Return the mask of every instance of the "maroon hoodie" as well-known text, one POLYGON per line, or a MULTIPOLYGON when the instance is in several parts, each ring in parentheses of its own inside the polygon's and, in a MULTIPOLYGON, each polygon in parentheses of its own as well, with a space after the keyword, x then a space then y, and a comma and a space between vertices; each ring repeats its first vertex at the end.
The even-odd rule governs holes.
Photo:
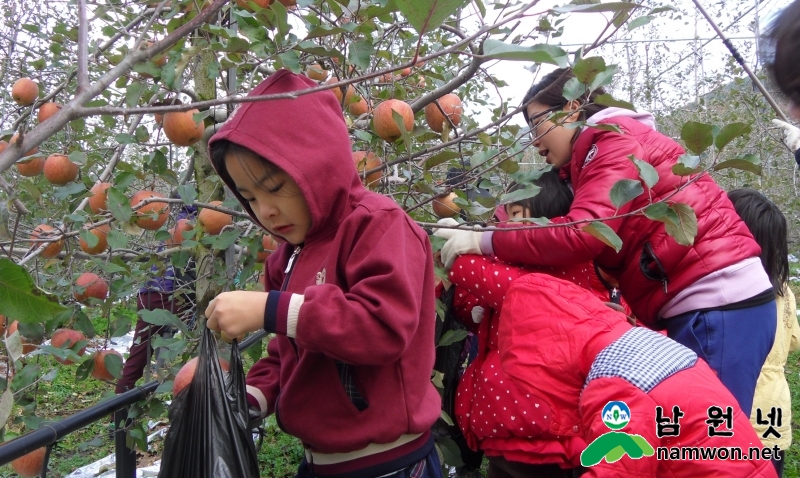
MULTIPOLYGON (((271 291, 265 314, 265 328, 278 334, 268 345, 268 356, 255 364, 247 375, 248 392, 257 400, 264 415, 275 413, 280 427, 305 443, 309 463, 319 456, 329 464, 342 462, 342 455, 334 458, 322 454, 343 453, 358 459, 347 466, 359 468, 375 465, 379 456, 397 458, 385 450, 410 450, 429 440, 429 429, 440 414, 440 397, 430 380, 434 359, 434 276, 430 244, 426 235, 393 200, 367 190, 361 182, 352 159, 351 144, 339 104, 330 90, 283 100, 244 103, 209 142, 226 139, 249 149, 283 169, 297 182, 308 204, 312 222, 304 244, 298 247, 285 243, 267 259, 266 291, 271 291)), ((312 80, 281 69, 256 87, 249 96, 289 92, 317 86, 312 80)), ((258 223, 249 205, 229 184, 247 212, 258 223)))

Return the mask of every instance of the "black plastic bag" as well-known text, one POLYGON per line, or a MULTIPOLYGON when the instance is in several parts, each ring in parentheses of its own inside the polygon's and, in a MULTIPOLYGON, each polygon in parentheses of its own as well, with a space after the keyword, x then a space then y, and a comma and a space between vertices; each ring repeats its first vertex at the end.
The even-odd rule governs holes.
POLYGON ((232 346, 229 374, 225 375, 219 363, 215 337, 207 328, 203 327, 198 364, 193 381, 174 397, 169 410, 170 427, 166 437, 159 478, 255 478, 259 476, 257 454, 248 422, 248 405, 246 396, 245 375, 236 341, 232 346))

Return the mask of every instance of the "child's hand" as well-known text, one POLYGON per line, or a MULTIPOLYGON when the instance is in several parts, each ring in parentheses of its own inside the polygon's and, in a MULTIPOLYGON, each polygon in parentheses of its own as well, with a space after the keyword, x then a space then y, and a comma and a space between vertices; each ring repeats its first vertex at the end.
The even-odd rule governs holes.
POLYGON ((207 319, 207 327, 216 331, 221 331, 231 337, 237 337, 245 333, 261 330, 264 326, 264 313, 268 296, 267 292, 251 291, 233 291, 221 293, 210 302, 205 312, 207 319))

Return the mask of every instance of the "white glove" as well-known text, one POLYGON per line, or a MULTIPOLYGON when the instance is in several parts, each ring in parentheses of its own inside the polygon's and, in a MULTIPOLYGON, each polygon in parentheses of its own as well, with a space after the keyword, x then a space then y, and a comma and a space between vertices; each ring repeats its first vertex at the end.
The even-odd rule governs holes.
POLYGON ((773 119, 772 122, 775 125, 783 129, 784 136, 784 140, 788 147, 793 151, 797 151, 800 147, 800 128, 794 126, 778 119, 773 119))
MULTIPOLYGON (((451 268, 454 261, 457 256, 465 254, 482 254, 480 245, 483 232, 452 229, 437 229, 433 235, 447 239, 447 241, 441 250, 441 258, 447 271, 451 268)), ((438 221, 438 225, 453 226, 458 225, 458 222, 451 218, 446 218, 438 221)))
POLYGON ((484 316, 485 312, 484 308, 480 306, 475 306, 471 311, 471 313, 472 319, 474 323, 479 324, 482 320, 484 316))

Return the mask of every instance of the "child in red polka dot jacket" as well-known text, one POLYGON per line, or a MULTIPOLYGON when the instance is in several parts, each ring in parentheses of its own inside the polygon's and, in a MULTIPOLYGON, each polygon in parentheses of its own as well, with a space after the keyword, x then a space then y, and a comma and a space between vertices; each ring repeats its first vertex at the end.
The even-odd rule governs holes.
MULTIPOLYGON (((569 469, 576 467, 578 455, 586 447, 581 437, 558 438, 548 432, 550 424, 550 410, 544 401, 517 388, 502 371, 497 343, 499 319, 503 298, 509 284, 521 276, 536 271, 563 278, 591 291, 604 301, 610 300, 609 291, 600 283, 591 264, 561 268, 551 267, 524 269, 513 267, 483 256, 465 255, 456 260, 447 278, 456 286, 453 305, 457 317, 478 336, 478 355, 459 382, 456 399, 456 419, 471 449, 483 449, 489 461, 489 478, 506 475, 511 469, 529 475, 553 477, 571 476, 569 469)), ((547 171, 534 183, 542 188, 537 196, 506 205, 505 211, 511 220, 534 217, 557 217, 569 210, 572 200, 572 192, 555 171, 547 171)))

